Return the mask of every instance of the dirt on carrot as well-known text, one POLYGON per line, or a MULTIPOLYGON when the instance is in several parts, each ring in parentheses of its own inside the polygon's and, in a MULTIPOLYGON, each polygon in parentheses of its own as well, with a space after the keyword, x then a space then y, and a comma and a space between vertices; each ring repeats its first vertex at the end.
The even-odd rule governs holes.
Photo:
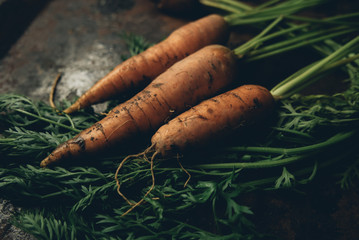
POLYGON ((130 58, 117 66, 109 73, 97 82, 72 105, 63 112, 69 114, 81 109, 113 98, 127 91, 135 89, 142 89, 160 74, 170 67, 175 63, 200 49, 205 46, 212 44, 221 44, 227 42, 229 35, 229 28, 227 23, 222 16, 216 14, 212 14, 190 23, 176 30, 161 42, 149 48, 143 52, 130 58))
MULTIPOLYGON (((256 85, 244 85, 204 101, 179 115, 158 129, 151 139, 152 145, 142 153, 128 156, 121 162, 115 173, 115 178, 117 185, 117 192, 131 207, 122 215, 126 215, 143 202, 146 196, 154 189, 155 183, 154 171, 153 170, 154 161, 157 155, 161 155, 163 158, 172 157, 177 154, 181 154, 188 150, 197 148, 205 144, 214 139, 222 138, 235 131, 238 132, 242 129, 246 128, 266 119, 273 112, 275 103, 273 96, 266 88, 256 85), (152 153, 150 160, 150 166, 152 178, 152 185, 141 200, 134 204, 120 191, 121 184, 118 178, 119 172, 126 161, 132 157, 138 157, 143 156, 147 159, 146 155, 152 153)), ((185 184, 186 185, 190 178, 190 174, 185 170, 179 161, 180 166, 189 176, 185 184)))
POLYGON ((162 156, 166 156, 184 152, 191 148, 202 146, 211 140, 225 137, 229 135, 230 133, 252 125, 263 120, 273 112, 274 104, 274 99, 268 90, 263 87, 255 85, 245 85, 204 101, 196 106, 181 114, 164 125, 154 134, 151 140, 156 152, 159 152, 162 156))
POLYGON ((64 143, 57 148, 46 158, 41 163, 42 168, 65 158, 75 158, 83 155, 102 151, 116 144, 118 145, 133 137, 156 130, 168 120, 202 101, 211 97, 225 90, 235 80, 237 69, 237 58, 230 49, 220 45, 212 45, 203 48, 186 58, 178 62, 158 77, 143 90, 129 100, 112 109, 106 117, 80 133, 72 139, 64 143))

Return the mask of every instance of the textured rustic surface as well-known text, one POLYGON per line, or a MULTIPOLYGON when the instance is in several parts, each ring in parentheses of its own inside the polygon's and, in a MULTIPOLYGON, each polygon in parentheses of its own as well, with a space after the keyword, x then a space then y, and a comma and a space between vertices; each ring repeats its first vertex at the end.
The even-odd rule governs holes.
POLYGON ((11 224, 10 221, 12 216, 16 211, 20 210, 16 208, 8 201, 0 198, 0 239, 3 240, 13 240, 17 239, 22 240, 34 240, 36 239, 32 236, 22 231, 11 224))
MULTIPOLYGON (((52 0, 46 6, 36 17, 17 40, 9 49, 6 55, 0 61, 0 93, 13 92, 20 93, 35 99, 47 100, 51 85, 58 73, 63 75, 57 89, 57 96, 62 99, 72 99, 80 94, 115 66, 122 61, 121 56, 128 54, 124 40, 120 38, 120 34, 127 32, 144 36, 149 41, 155 42, 162 39, 175 28, 183 24, 186 21, 159 13, 152 2, 147 0, 128 0, 124 1, 106 0, 81 0, 77 1, 65 0, 52 0)), ((21 16, 24 13, 13 10, 21 16)))

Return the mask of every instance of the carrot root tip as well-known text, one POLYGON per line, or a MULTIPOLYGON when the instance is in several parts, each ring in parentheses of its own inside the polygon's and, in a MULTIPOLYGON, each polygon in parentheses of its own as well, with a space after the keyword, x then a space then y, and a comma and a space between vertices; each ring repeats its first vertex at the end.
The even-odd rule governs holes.
POLYGON ((49 157, 50 156, 47 157, 40 162, 40 167, 44 168, 50 165, 52 161, 51 160, 49 157))

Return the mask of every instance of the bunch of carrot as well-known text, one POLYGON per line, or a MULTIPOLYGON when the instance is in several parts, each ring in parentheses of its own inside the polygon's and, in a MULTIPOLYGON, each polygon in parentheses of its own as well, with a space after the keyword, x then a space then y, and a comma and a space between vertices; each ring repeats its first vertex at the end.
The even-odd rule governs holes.
POLYGON ((240 135, 241 130, 267 120, 269 116, 273 113, 275 102, 293 95, 315 81, 334 68, 347 64, 359 58, 358 49, 359 51, 359 36, 358 36, 330 55, 315 63, 298 71, 288 78, 278 84, 270 91, 261 86, 255 85, 244 85, 204 101, 179 115, 158 129, 151 139, 152 145, 142 153, 126 157, 120 164, 116 172, 116 179, 118 187, 118 193, 132 206, 124 215, 143 202, 144 198, 135 204, 131 203, 120 191, 120 183, 117 177, 121 168, 127 159, 131 157, 138 157, 142 155, 147 159, 146 154, 152 151, 152 156, 150 160, 152 176, 152 185, 145 195, 148 195, 154 187, 153 164, 155 156, 159 154, 164 157, 168 157, 185 152, 189 149, 194 149, 216 139, 229 135, 234 131, 240 135), (347 57, 350 53, 353 56, 347 57))
MULTIPOLYGON (((40 163, 43 168, 60 160, 77 158, 86 154, 98 153, 116 145, 125 145, 128 140, 144 133, 149 133, 157 130, 151 140, 153 145, 144 152, 144 157, 148 152, 153 151, 150 163, 152 170, 155 157, 160 153, 163 157, 170 156, 205 143, 209 140, 255 124, 266 118, 273 112, 275 100, 288 96, 298 90, 300 86, 308 83, 308 78, 324 71, 323 66, 334 59, 346 56, 347 49, 356 50, 353 46, 359 42, 357 38, 337 52, 275 88, 271 92, 263 87, 254 85, 247 85, 229 90, 230 85, 242 85, 235 82, 239 78, 237 61, 267 40, 299 30, 298 26, 282 29, 270 35, 266 35, 284 18, 280 15, 258 35, 249 42, 232 51, 226 47, 213 43, 223 43, 228 37, 228 22, 221 16, 213 14, 183 27, 177 30, 164 41, 129 59, 117 67, 104 78, 98 82, 73 105, 63 112, 69 113, 114 96, 133 87, 147 86, 130 99, 112 109, 106 117, 59 146, 47 157, 40 163)), ((341 35, 356 31, 350 28, 344 29, 331 29, 333 34, 341 35)), ((118 193, 120 186, 117 176, 121 167, 128 158, 125 158, 117 170, 116 177, 118 184, 118 193)), ((308 38, 314 41, 320 41, 324 38, 310 36, 308 38)), ((288 49, 279 47, 282 52, 288 49)))
MULTIPOLYGON (((62 144, 40 163, 43 167, 66 158, 74 158, 85 154, 98 152, 114 145, 123 145, 129 139, 139 134, 146 133, 156 130, 168 120, 202 101, 226 90, 232 85, 238 85, 236 81, 238 69, 237 60, 254 50, 258 50, 263 42, 302 29, 308 25, 290 27, 268 34, 284 17, 279 16, 260 33, 250 41, 232 51, 221 45, 213 45, 213 43, 224 43, 228 37, 230 21, 217 14, 212 14, 182 27, 175 31, 166 39, 122 63, 97 83, 71 106, 63 112, 71 113, 79 109, 108 99, 133 88, 141 88, 138 86, 146 86, 144 89, 127 101, 117 106, 103 119, 91 127, 83 131, 72 139, 62 144)), ((322 37, 309 32, 305 42, 299 38, 296 43, 301 42, 297 47, 316 41, 321 41, 322 37)), ((329 28, 332 34, 341 35, 355 31, 351 28, 341 29, 329 28)), ((302 9, 295 5, 293 9, 286 5, 286 11, 290 13, 302 9)), ((274 52, 291 50, 291 48, 276 47, 274 52)), ((267 8, 260 7, 252 11, 257 12, 263 11, 268 12, 267 8)), ((326 1, 311 0, 311 5, 326 1)), ((268 56, 266 52, 264 57, 256 55, 257 59, 268 56)))
POLYGON ((100 80, 84 94, 72 105, 63 112, 69 114, 86 107, 108 100, 126 92, 131 89, 142 89, 150 83, 154 79, 174 64, 207 45, 214 44, 225 44, 229 37, 231 28, 238 25, 261 22, 264 23, 274 19, 281 15, 288 15, 306 8, 327 2, 329 0, 308 0, 305 4, 301 3, 299 5, 298 0, 291 0, 272 6, 259 6, 256 8, 246 7, 242 4, 239 12, 238 7, 235 13, 224 16, 213 14, 206 16, 179 28, 172 33, 163 41, 149 48, 138 55, 134 56, 120 64, 100 80))

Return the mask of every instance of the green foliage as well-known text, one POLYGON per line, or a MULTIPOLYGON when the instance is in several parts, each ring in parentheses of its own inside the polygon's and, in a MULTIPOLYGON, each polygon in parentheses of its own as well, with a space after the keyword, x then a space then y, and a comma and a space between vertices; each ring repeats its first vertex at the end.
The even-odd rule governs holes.
POLYGON ((275 184, 275 188, 286 187, 292 187, 292 182, 296 180, 295 179, 294 175, 287 171, 286 167, 283 167, 282 175, 277 179, 275 184))
POLYGON ((125 60, 129 57, 132 56, 134 56, 142 52, 148 48, 152 45, 150 42, 146 41, 146 39, 141 36, 135 35, 130 33, 126 33, 121 35, 123 39, 124 39, 129 51, 130 55, 128 56, 122 56, 122 59, 125 60))
POLYGON ((90 126, 101 118, 92 112, 84 112, 70 117, 66 115, 59 114, 49 106, 42 102, 35 103, 26 97, 12 94, 4 94, 0 96, 0 121, 3 128, 0 137, 0 153, 6 156, 18 157, 23 156, 39 158, 44 156, 61 143, 73 137, 80 129, 84 129, 90 126))
POLYGON ((14 222, 14 224, 19 226, 23 229, 29 232, 35 237, 40 240, 42 239, 44 240, 63 239, 65 240, 76 239, 76 226, 72 224, 69 224, 65 221, 59 220, 54 217, 56 216, 46 216, 45 211, 36 211, 34 212, 24 212, 17 216, 17 218, 14 222))
MULTIPOLYGON (((358 78, 351 78, 351 86, 347 91, 330 96, 322 95, 301 96, 297 95, 280 103, 271 128, 264 137, 256 137, 244 144, 239 141, 230 141, 231 147, 225 146, 195 157, 197 161, 213 162, 215 168, 184 163, 190 162, 183 158, 184 167, 191 173, 192 177, 187 187, 182 187, 189 176, 173 161, 155 163, 156 187, 145 199, 147 201, 125 216, 120 216, 130 208, 117 194, 114 173, 118 163, 122 160, 122 156, 109 156, 76 163, 69 167, 39 168, 39 160, 58 144, 75 135, 78 129, 86 128, 101 117, 91 112, 82 111, 73 116, 60 115, 44 103, 35 103, 22 96, 10 95, 1 95, 1 123, 3 127, 0 140, 1 157, 0 168, 0 192, 2 196, 22 206, 24 210, 15 217, 14 223, 40 239, 219 239, 259 239, 268 237, 257 232, 254 226, 249 219, 253 213, 249 207, 241 204, 240 199, 242 193, 256 189, 291 187, 310 182, 323 167, 331 167, 341 176, 340 183, 343 187, 348 187, 358 179, 358 149, 356 145, 345 144, 349 141, 356 142, 357 134, 352 130, 358 127, 359 101, 357 87, 358 78), (263 175, 253 172, 259 170, 262 174, 263 168, 266 169, 263 175), (233 167, 222 167, 230 162, 233 167), (234 164, 243 164, 238 169, 234 164)), ((131 199, 139 200, 150 187, 151 177, 148 163, 140 159, 135 159, 125 164, 120 175, 122 186, 121 190, 131 199)))

